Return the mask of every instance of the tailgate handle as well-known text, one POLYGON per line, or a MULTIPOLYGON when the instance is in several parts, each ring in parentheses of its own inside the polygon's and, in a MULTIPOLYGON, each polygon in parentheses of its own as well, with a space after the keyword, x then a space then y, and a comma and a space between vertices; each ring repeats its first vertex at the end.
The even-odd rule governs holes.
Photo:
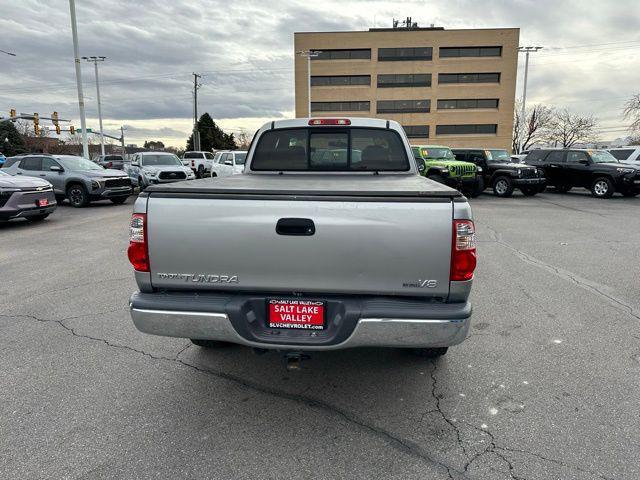
POLYGON ((312 236, 315 232, 315 224, 311 219, 301 218, 282 218, 278 220, 276 227, 276 232, 280 235, 305 236, 312 236))

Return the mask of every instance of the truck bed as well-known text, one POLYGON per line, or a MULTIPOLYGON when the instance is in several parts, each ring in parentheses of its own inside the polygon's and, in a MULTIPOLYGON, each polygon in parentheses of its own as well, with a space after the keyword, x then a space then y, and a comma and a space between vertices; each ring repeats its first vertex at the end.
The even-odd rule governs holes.
POLYGON ((204 194, 211 195, 306 196, 357 197, 394 197, 425 198, 453 198, 463 196, 460 192, 444 185, 417 175, 397 174, 376 175, 372 174, 294 174, 290 172, 285 175, 267 174, 238 175, 227 177, 202 179, 188 182, 182 182, 152 186, 147 190, 153 197, 157 194, 197 195, 204 194))

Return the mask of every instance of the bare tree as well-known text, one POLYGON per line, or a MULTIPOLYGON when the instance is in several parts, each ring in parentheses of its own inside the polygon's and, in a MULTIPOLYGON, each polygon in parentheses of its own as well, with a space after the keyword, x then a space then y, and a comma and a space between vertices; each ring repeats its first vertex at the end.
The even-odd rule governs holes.
POLYGON ((512 152, 518 153, 528 149, 533 145, 545 138, 546 131, 553 119, 554 115, 554 108, 539 104, 533 106, 526 111, 524 122, 521 118, 521 109, 517 102, 515 107, 514 124, 514 128, 512 140, 512 152))
POLYGON ((623 111, 623 118, 626 120, 630 120, 629 131, 632 137, 636 140, 640 139, 640 93, 639 93, 632 96, 625 104, 623 111))
POLYGON ((239 150, 247 150, 249 147, 251 142, 251 138, 249 136, 247 132, 244 128, 242 128, 239 133, 236 141, 239 150))
POLYGON ((570 112, 567 108, 554 112, 552 119, 546 131, 545 136, 548 142, 564 148, 569 148, 577 143, 594 142, 597 138, 596 128, 597 124, 597 119, 592 115, 585 116, 570 112))

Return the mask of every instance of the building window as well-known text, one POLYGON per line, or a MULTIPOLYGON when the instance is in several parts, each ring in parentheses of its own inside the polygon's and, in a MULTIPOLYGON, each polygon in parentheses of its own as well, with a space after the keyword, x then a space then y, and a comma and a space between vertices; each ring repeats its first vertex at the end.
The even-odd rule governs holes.
POLYGON ((311 86, 339 86, 362 85, 370 86, 371 80, 370 75, 345 75, 341 76, 311 76, 311 86))
POLYGON ((502 53, 502 46, 482 46, 480 47, 443 47, 439 48, 439 57, 442 58, 467 57, 499 57, 502 53))
POLYGON ((497 124, 469 124, 467 125, 436 125, 436 135, 455 135, 490 134, 497 134, 497 124))
POLYGON ((377 77, 377 88, 403 87, 431 87, 431 74, 379 74, 377 77))
POLYGON ((409 126, 403 126, 404 129, 408 138, 429 138, 429 125, 411 125, 409 126))
POLYGON ((350 101, 346 102, 311 102, 311 110, 317 112, 329 112, 352 111, 370 111, 370 101, 350 101))
POLYGON ((330 49, 328 50, 320 50, 317 56, 311 58, 312 61, 319 60, 359 60, 357 59, 367 60, 371 60, 371 49, 330 49))
POLYGON ((428 61, 432 60, 432 47, 412 47, 408 48, 378 48, 378 61, 428 61))
POLYGON ((499 104, 499 99, 438 99, 437 104, 438 110, 457 109, 497 109, 499 104))
POLYGON ((438 84, 478 83, 500 83, 500 73, 440 73, 438 76, 438 84))
POLYGON ((430 111, 430 100, 382 100, 377 102, 377 113, 424 113, 430 111))

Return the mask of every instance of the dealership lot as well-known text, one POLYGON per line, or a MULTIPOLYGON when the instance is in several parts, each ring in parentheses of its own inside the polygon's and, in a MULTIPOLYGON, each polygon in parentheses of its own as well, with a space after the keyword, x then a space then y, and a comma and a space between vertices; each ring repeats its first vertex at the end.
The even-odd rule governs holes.
POLYGON ((503 478, 619 479, 640 478, 640 403, 640 303, 639 290, 640 198, 593 199, 585 190, 562 195, 548 192, 528 199, 517 193, 510 200, 484 195, 472 201, 479 238, 479 263, 473 294, 474 314, 470 338, 435 363, 400 351, 356 350, 314 354, 301 372, 287 372, 278 354, 258 356, 242 346, 207 352, 185 340, 146 336, 134 330, 128 312, 128 298, 136 288, 126 254, 132 198, 124 205, 98 204, 75 210, 66 203, 40 225, 16 222, 0 226, 0 289, 3 307, 0 313, 0 478, 182 478, 199 476, 225 478, 503 478))

